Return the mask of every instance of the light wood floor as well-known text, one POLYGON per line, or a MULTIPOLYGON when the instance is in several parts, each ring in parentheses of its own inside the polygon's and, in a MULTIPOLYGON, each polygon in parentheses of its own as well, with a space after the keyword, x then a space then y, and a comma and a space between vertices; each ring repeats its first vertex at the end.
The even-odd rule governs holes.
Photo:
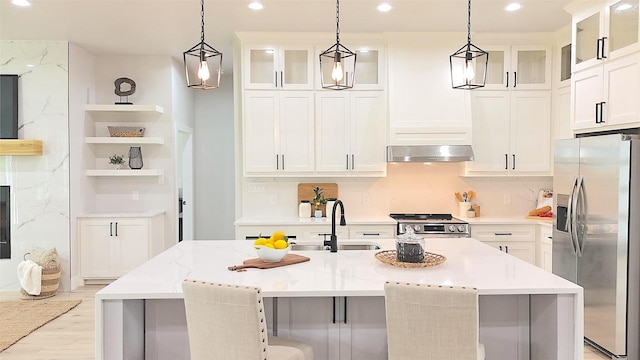
MULTIPOLYGON (((94 359, 94 323, 94 303, 94 294, 101 289, 103 285, 91 285, 78 288, 72 292, 60 293, 51 299, 82 299, 81 303, 75 308, 32 333, 4 351, 0 355, 0 360, 63 360, 85 360, 94 359)), ((589 346, 585 344, 584 351, 584 360, 599 360, 610 359, 589 346)), ((0 296, 0 300, 10 300, 19 299, 18 293, 12 293, 2 292, 0 296)))

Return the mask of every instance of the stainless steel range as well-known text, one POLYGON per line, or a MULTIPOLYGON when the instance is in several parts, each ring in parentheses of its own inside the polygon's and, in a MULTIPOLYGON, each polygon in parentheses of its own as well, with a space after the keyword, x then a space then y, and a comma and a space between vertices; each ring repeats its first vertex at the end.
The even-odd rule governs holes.
POLYGON ((409 226, 412 228, 416 234, 424 235, 428 237, 453 237, 457 238, 466 237, 470 237, 469 223, 456 218, 449 214, 421 214, 399 213, 394 213, 389 216, 397 221, 397 235, 403 234, 409 226))

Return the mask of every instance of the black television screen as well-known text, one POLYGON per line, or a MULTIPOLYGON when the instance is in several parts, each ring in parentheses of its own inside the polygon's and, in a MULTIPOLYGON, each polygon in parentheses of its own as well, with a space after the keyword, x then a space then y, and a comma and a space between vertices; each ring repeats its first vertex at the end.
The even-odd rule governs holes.
POLYGON ((0 139, 18 139, 18 75, 10 75, 2 74, 0 77, 0 139))
POLYGON ((10 206, 10 186, 0 186, 0 259, 6 259, 11 258, 11 229, 10 206))

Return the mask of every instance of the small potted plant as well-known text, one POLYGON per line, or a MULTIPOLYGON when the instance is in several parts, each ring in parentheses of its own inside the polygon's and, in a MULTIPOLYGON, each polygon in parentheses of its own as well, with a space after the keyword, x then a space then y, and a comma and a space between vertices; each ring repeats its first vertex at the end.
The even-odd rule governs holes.
POLYGON ((114 166, 115 169, 120 169, 124 164, 125 163, 123 155, 113 154, 115 155, 113 155, 109 157, 109 164, 115 165, 114 166))
POLYGON ((315 195, 313 200, 312 201, 313 206, 314 204, 315 211, 314 216, 317 217, 322 217, 322 213, 321 206, 325 204, 326 204, 326 200, 323 194, 323 190, 319 187, 314 187, 313 191, 315 195))

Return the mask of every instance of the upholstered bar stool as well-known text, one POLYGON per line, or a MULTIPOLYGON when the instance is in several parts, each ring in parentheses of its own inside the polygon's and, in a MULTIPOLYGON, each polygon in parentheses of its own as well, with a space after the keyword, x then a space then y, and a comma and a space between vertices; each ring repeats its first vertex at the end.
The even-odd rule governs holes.
POLYGON ((483 345, 479 343, 479 327, 478 294, 476 289, 471 288, 391 282, 387 282, 384 287, 385 295, 388 348, 388 360, 484 360, 485 353, 483 345))
POLYGON ((261 292, 260 288, 206 282, 187 279, 182 282, 191 356, 192 360, 309 360, 313 360, 313 350, 309 345, 290 339, 271 337, 267 336, 267 328, 261 292))

